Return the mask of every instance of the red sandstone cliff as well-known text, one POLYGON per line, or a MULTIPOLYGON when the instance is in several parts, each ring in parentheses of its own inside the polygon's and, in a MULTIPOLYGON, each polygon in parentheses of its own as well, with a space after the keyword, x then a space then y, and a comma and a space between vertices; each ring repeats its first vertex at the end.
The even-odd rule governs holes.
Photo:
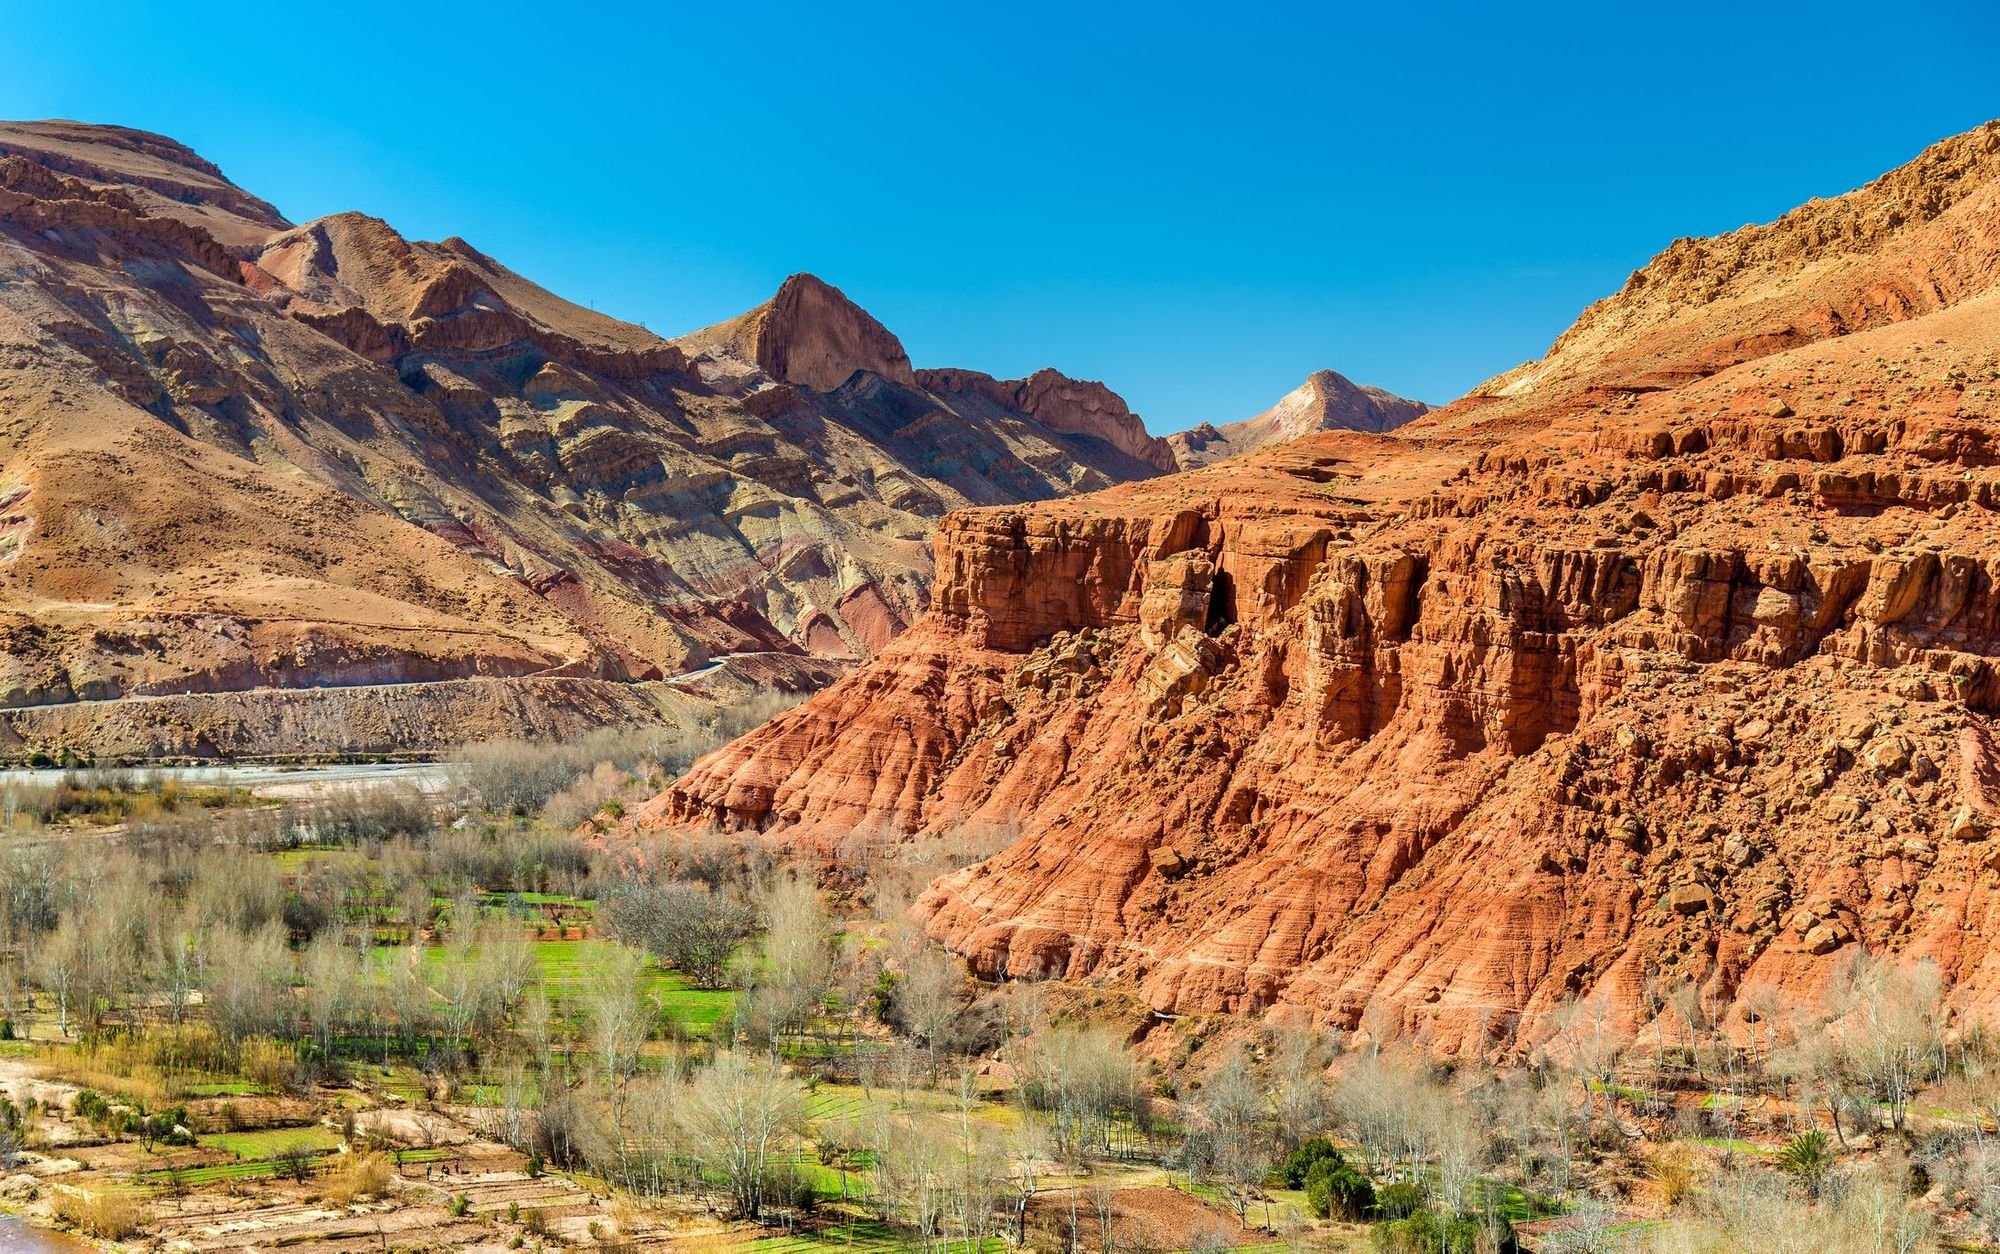
POLYGON ((1353 1027, 1371 1007, 1445 1051, 1512 1048, 1565 998, 1601 991, 1635 1014, 1649 976, 1691 978, 1720 1006, 1757 983, 1809 994, 1852 945, 1936 957, 1968 1012, 2000 1007, 2000 727, 2000 123, 1945 142, 1869 188, 1720 240, 1677 244, 1534 363, 1389 437, 1321 434, 1197 472, 1043 505, 953 514, 938 532, 933 611, 871 665, 704 762, 636 818, 639 825, 753 826, 813 849, 862 833, 1004 827, 1019 836, 1002 854, 935 883, 920 906, 931 930, 992 975, 1113 979, 1137 984, 1161 1011, 1277 1010, 1353 1027))

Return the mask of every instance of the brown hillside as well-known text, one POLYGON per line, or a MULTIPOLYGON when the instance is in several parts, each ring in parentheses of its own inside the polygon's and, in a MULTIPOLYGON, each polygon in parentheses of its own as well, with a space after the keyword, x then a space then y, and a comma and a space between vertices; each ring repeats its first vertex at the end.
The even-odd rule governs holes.
MULTIPOLYGON (((0 125, 0 755, 61 747, 107 753, 208 753, 216 740, 194 724, 162 726, 158 710, 51 719, 53 706, 187 694, 536 680, 528 722, 561 723, 562 680, 655 683, 734 653, 793 659, 765 678, 795 687, 886 644, 927 604, 931 534, 946 511, 1099 488, 1161 469, 1109 439, 1007 400, 925 391, 891 335, 819 280, 797 276, 725 341, 671 341, 555 297, 460 239, 422 243, 355 212, 295 226, 180 144, 145 132, 54 121, 0 125)), ((459 698, 442 688, 423 716, 369 749, 430 747, 476 729, 452 726, 459 698)))

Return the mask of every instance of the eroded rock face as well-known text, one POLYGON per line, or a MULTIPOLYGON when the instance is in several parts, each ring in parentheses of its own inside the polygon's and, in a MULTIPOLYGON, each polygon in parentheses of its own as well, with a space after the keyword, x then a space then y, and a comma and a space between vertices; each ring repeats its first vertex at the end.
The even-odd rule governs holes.
POLYGON ((710 350, 729 352, 755 364, 773 379, 823 392, 834 391, 860 371, 912 387, 917 382, 900 340, 837 289, 810 274, 798 274, 786 279, 770 302, 731 321, 687 337, 688 341, 710 350))
MULTIPOLYGON (((720 654, 770 655, 802 682, 884 647, 927 605, 932 531, 946 511, 1102 488, 1161 468, 1038 419, 1018 402, 924 392, 894 336, 824 282, 796 275, 765 306, 676 343, 546 293, 463 240, 411 241, 380 220, 350 212, 295 226, 178 143, 141 132, 68 123, 0 124, 0 517, 0 708, 264 688, 357 687, 566 678, 642 683, 696 670, 720 654)), ((35 734, 144 738, 144 719, 122 732, 95 718, 24 720, 35 734)))
POLYGON ((951 515, 938 533, 933 611, 875 661, 800 708, 708 758, 636 818, 639 825, 750 826, 811 850, 858 833, 1017 829, 1011 848, 933 885, 918 908, 930 929, 990 976, 1110 979, 1138 985, 1160 1011, 1284 1012, 1346 1027, 1389 1021, 1448 1053, 1521 1049, 1563 1000, 1599 992, 1635 1016, 1650 978, 1693 980, 1720 1007, 1756 983, 1810 997, 1851 947, 1935 958, 1967 1013, 2000 1010, 2000 882, 1985 834, 2000 803, 2000 454, 2000 181, 2000 126, 1942 145, 1969 158, 1914 166, 1953 183, 1901 229, 1781 254, 1720 327, 1698 308, 1621 337, 1565 338, 1527 385, 1469 398, 1386 437, 1320 434, 1193 473, 1041 505, 951 515), (1731 365, 1747 322, 1778 317, 1787 294, 1820 309, 1872 288, 1884 268, 1950 271, 1956 290, 1864 330, 1779 343, 1731 365), (1673 386, 1628 386, 1635 362, 1710 362, 1673 386))
POLYGON ((1123 399, 1100 382, 1074 380, 1052 369, 1043 369, 1024 379, 1002 381, 976 371, 951 369, 918 371, 919 384, 942 396, 983 398, 993 405, 1026 413, 1046 429, 1103 445, 1157 472, 1169 473, 1179 468, 1168 441, 1148 435, 1141 419, 1130 411, 1123 399))

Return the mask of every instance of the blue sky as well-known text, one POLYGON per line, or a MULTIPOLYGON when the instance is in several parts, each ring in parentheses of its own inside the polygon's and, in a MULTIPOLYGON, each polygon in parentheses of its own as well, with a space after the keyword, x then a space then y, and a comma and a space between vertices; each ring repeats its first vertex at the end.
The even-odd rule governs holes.
POLYGON ((2000 114, 2000 4, 1877 4, 1236 6, 1036 4, 377 7, 112 4, 11 6, 0 32, 0 117, 74 117, 161 131, 189 143, 294 220, 359 208, 423 239, 458 234, 552 290, 671 335, 756 305, 790 272, 809 269, 841 287, 902 336, 915 362, 1020 375, 1045 364, 1110 383, 1159 431, 1248 416, 1322 366, 1438 403, 1542 350, 1576 313, 1677 236, 1722 231, 1863 183, 1939 139, 2000 114))

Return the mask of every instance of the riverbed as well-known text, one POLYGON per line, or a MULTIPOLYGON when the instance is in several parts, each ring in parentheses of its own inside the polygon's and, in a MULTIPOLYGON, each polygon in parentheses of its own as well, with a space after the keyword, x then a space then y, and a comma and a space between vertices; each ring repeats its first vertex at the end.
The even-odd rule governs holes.
POLYGON ((66 1234, 34 1227, 16 1217, 0 1214, 0 1254, 79 1254, 94 1248, 66 1234))
MULTIPOLYGON (((147 779, 172 780, 184 787, 237 788, 268 797, 307 796, 337 788, 386 784, 408 785, 432 793, 443 792, 450 784, 451 767, 446 763, 360 763, 307 766, 259 765, 222 765, 115 768, 82 772, 87 778, 126 778, 136 783, 147 779)), ((0 788, 12 782, 51 787, 73 772, 61 769, 0 769, 0 788)))

